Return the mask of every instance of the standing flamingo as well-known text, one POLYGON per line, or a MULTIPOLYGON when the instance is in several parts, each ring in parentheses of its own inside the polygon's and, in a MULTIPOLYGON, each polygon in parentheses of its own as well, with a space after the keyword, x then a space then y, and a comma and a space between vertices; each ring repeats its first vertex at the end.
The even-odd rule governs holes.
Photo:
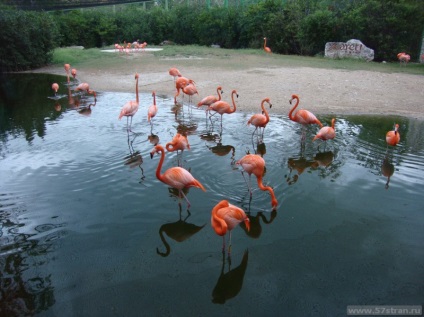
POLYGON ((248 187, 250 193, 250 197, 252 197, 251 180, 251 174, 256 175, 258 187, 263 191, 268 191, 271 196, 271 202, 273 209, 276 209, 278 202, 275 196, 274 192, 272 188, 268 186, 264 186, 262 180, 265 170, 265 160, 258 155, 250 154, 246 154, 243 158, 236 162, 236 164, 241 166, 243 170, 242 171, 243 178, 244 178, 248 187), (247 172, 249 175, 249 182, 247 182, 243 172, 247 172))
POLYGON ((184 193, 182 189, 186 188, 195 187, 202 189, 204 191, 206 191, 203 185, 197 180, 192 176, 192 174, 185 169, 181 167, 172 167, 167 170, 161 175, 161 169, 164 161, 165 155, 164 148, 160 145, 156 145, 153 149, 150 154, 152 159, 155 153, 160 153, 161 157, 159 163, 157 167, 156 174, 157 179, 166 184, 174 188, 178 189, 179 193, 184 197, 187 202, 189 208, 191 205, 189 201, 184 193))
POLYGON ((396 123, 394 126, 394 129, 387 132, 386 135, 386 141, 388 145, 395 146, 400 142, 400 135, 398 131, 399 127, 399 124, 396 123))
POLYGON ((251 124, 255 126, 255 130, 252 134, 252 138, 257 129, 263 128, 262 129, 262 139, 263 137, 265 128, 270 119, 267 111, 265 108, 264 104, 266 101, 269 105, 271 109, 272 108, 272 104, 270 102, 270 98, 267 97, 262 100, 261 105, 262 110, 262 114, 255 114, 248 120, 247 125, 251 124))
POLYGON ((399 58, 400 64, 400 65, 404 64, 405 66, 410 60, 410 55, 405 53, 406 52, 402 52, 398 54, 397 55, 398 60, 399 58))
POLYGON ((136 95, 136 100, 129 101, 125 103, 119 115, 119 119, 120 119, 124 116, 126 116, 127 118, 127 130, 131 131, 132 119, 135 114, 138 110, 139 106, 139 102, 138 83, 139 76, 137 72, 135 75, 136 85, 135 84, 136 95), (128 130, 128 117, 132 117, 131 118, 131 120, 130 125, 128 130))
POLYGON ((88 94, 92 94, 94 95, 94 99, 96 102, 96 92, 94 90, 90 90, 90 88, 88 83, 82 83, 78 85, 75 89, 75 91, 80 91, 87 92, 88 94))
POLYGON ((185 94, 189 96, 189 104, 190 104, 192 100, 192 96, 195 94, 199 95, 196 87, 193 83, 190 83, 182 89, 184 93, 185 94))
POLYGON ((71 71, 71 74, 74 80, 76 80, 77 72, 77 71, 74 67, 71 71))
POLYGON ((53 91, 54 89, 55 95, 56 96, 59 89, 59 85, 57 83, 53 83, 52 86, 53 91))
POLYGON ((263 45, 264 50, 266 53, 270 53, 271 54, 272 52, 270 48, 266 46, 266 43, 267 39, 268 38, 264 37, 264 47, 263 45))
MULTIPOLYGON (((219 86, 217 88, 217 93, 218 97, 211 95, 204 97, 197 105, 198 108, 202 106, 209 106, 214 103, 221 100, 221 95, 223 92, 222 88, 223 87, 219 86)), ((208 112, 206 109, 206 114, 207 116, 208 112)))
POLYGON ((173 67, 169 69, 169 75, 173 76, 174 80, 174 82, 176 81, 176 77, 182 77, 182 75, 178 69, 174 67, 173 67))
POLYGON ((320 139, 324 141, 325 143, 327 140, 334 139, 335 137, 335 118, 333 118, 331 122, 331 126, 330 127, 326 126, 327 127, 322 127, 312 140, 314 141, 320 139))
POLYGON ((222 252, 225 253, 225 236, 228 231, 229 233, 229 245, 228 252, 230 255, 231 249, 231 233, 235 226, 236 226, 243 221, 248 231, 250 228, 250 222, 244 210, 231 204, 226 200, 222 200, 212 209, 211 216, 211 223, 212 227, 217 235, 223 236, 223 241, 222 252))
POLYGON ((177 151, 177 155, 178 155, 178 151, 181 151, 181 157, 185 149, 190 150, 190 144, 189 144, 187 136, 179 133, 176 133, 172 140, 165 145, 166 150, 170 152, 177 151))
POLYGON ((153 100, 153 104, 148 108, 148 122, 150 122, 152 128, 152 119, 156 116, 158 109, 156 103, 156 95, 154 90, 152 93, 153 100))
POLYGON ((183 90, 183 88, 191 83, 191 84, 195 84, 195 82, 191 79, 189 79, 185 77, 181 76, 180 78, 179 76, 175 82, 176 87, 176 91, 177 91, 174 97, 174 101, 175 105, 177 103, 176 98, 179 96, 180 90, 183 90))
POLYGON ((207 110, 210 111, 212 110, 221 115, 221 131, 222 129, 222 117, 224 113, 229 114, 234 113, 236 110, 236 104, 234 99, 234 95, 236 95, 238 99, 238 95, 236 90, 232 90, 232 92, 231 96, 232 100, 233 108, 231 108, 230 104, 222 100, 216 102, 210 105, 207 110))
POLYGON ((69 84, 70 80, 69 73, 71 65, 70 67, 70 64, 64 64, 64 68, 66 72, 67 76, 67 81, 69 84))
POLYGON ((289 116, 290 120, 300 123, 303 127, 302 135, 302 139, 304 139, 305 135, 304 134, 306 125, 311 124, 318 124, 321 129, 323 127, 322 123, 318 120, 314 114, 307 110, 302 109, 295 111, 297 112, 293 115, 294 110, 296 109, 299 104, 299 99, 298 95, 294 94, 293 93, 292 97, 293 98, 289 101, 291 105, 294 99, 296 99, 296 103, 292 108, 289 113, 289 116))

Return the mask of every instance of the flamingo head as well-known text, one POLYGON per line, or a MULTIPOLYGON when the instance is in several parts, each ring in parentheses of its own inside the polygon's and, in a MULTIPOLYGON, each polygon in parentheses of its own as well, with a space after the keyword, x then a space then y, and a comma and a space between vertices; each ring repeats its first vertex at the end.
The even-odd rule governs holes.
POLYGON ((291 102, 295 99, 299 99, 298 95, 294 94, 293 94, 291 99, 289 101, 291 105, 293 103, 291 102))
POLYGON ((77 70, 75 68, 71 70, 71 73, 74 79, 75 79, 75 78, 77 74, 77 70))
POLYGON ((155 145, 155 146, 150 153, 151 160, 153 158, 154 154, 158 153, 163 152, 163 147, 160 145, 155 145))
POLYGON ((139 74, 137 72, 135 75, 135 79, 138 79, 139 78, 139 74))

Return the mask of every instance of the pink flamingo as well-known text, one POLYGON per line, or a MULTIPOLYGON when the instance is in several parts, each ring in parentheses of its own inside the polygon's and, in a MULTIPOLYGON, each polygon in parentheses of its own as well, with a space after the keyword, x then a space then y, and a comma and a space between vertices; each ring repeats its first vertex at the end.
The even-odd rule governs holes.
POLYGON ((75 91, 80 91, 87 92, 88 94, 92 94, 94 95, 94 99, 96 102, 96 92, 94 90, 90 90, 90 88, 88 83, 82 83, 78 85, 75 89, 75 91))
POLYGON ((230 104, 226 102, 221 100, 216 102, 212 104, 208 107, 207 111, 215 111, 215 112, 220 114, 221 116, 221 131, 222 129, 222 118, 223 114, 230 114, 235 112, 236 110, 236 104, 234 99, 234 95, 236 95, 238 99, 238 94, 236 90, 232 90, 232 94, 231 95, 233 107, 231 108, 230 104))
POLYGON ((70 64, 64 64, 64 68, 66 72, 67 76, 67 81, 69 84, 70 80, 69 74, 70 70, 70 66, 71 68, 70 64))
POLYGON ((173 76, 174 80, 174 82, 176 81, 176 77, 182 77, 182 75, 178 69, 174 67, 173 67, 169 69, 169 75, 173 76))
POLYGON ((275 196, 273 189, 269 186, 264 186, 262 180, 263 176, 265 172, 265 160, 260 156, 252 154, 247 154, 241 159, 236 162, 236 164, 242 166, 242 174, 248 187, 250 193, 250 197, 252 197, 251 180, 251 174, 256 175, 258 187, 263 191, 268 191, 271 196, 271 204, 274 210, 277 208, 278 202, 275 196), (244 175, 244 171, 249 174, 249 181, 248 183, 244 175))
POLYGON ((400 64, 401 65, 406 65, 410 60, 410 55, 403 52, 402 52, 398 54, 397 55, 398 60, 399 58, 400 64))
POLYGON ((177 91, 174 97, 174 101, 175 105, 177 103, 176 98, 179 96, 180 90, 183 90, 183 88, 190 84, 195 84, 195 82, 191 79, 189 79, 185 77, 181 76, 182 77, 178 77, 175 82, 176 87, 176 91, 177 91))
POLYGON ((399 127, 399 124, 396 123, 394 126, 394 129, 387 132, 386 135, 386 142, 388 145, 395 146, 400 142, 400 135, 398 131, 399 127))
POLYGON ((199 181, 194 178, 190 172, 185 169, 181 167, 172 167, 167 170, 161 175, 161 169, 164 161, 165 155, 164 148, 160 145, 156 145, 153 149, 150 154, 152 159, 155 153, 160 153, 161 157, 159 163, 157 167, 156 174, 157 179, 173 188, 178 189, 180 196, 183 196, 187 202, 189 208, 191 205, 189 201, 183 191, 184 188, 196 187, 206 191, 203 185, 199 181))
POLYGON ((187 86, 183 87, 183 93, 189 96, 189 104, 190 104, 192 100, 192 96, 195 94, 199 95, 197 89, 193 83, 189 83, 187 86))
POLYGON ((270 53, 271 54, 272 52, 270 48, 266 46, 266 43, 267 39, 268 38, 264 37, 264 44, 263 48, 266 53, 270 53))
POLYGON ((119 115, 119 119, 120 119, 124 116, 128 117, 127 118, 127 130, 131 131, 132 119, 135 114, 138 110, 139 106, 139 102, 138 83, 139 76, 137 72, 135 75, 136 85, 135 84, 136 95, 136 100, 128 101, 128 102, 124 104, 119 115), (128 130, 128 118, 131 117, 131 120, 130 125, 128 130))
POLYGON ((232 252, 231 251, 231 232, 239 223, 244 222, 244 223, 248 232, 250 229, 250 221, 244 210, 236 206, 231 204, 226 200, 222 200, 216 204, 212 210, 211 215, 211 225, 214 230, 216 234, 223 237, 223 241, 222 252, 225 253, 225 236, 228 231, 229 233, 229 244, 228 253, 232 252))
POLYGON ((77 71, 74 67, 71 71, 71 74, 74 80, 76 80, 77 72, 77 71))
POLYGON ((335 118, 333 118, 331 122, 331 126, 322 127, 312 140, 314 141, 320 139, 324 141, 325 143, 327 140, 334 139, 335 137, 335 118))
POLYGON ((251 124, 255 126, 255 130, 252 134, 252 138, 257 129, 263 128, 262 129, 262 139, 263 137, 265 128, 270 119, 269 115, 266 109, 265 108, 264 104, 266 101, 269 105, 271 109, 272 108, 272 104, 270 102, 270 98, 267 97, 262 100, 261 105, 262 110, 262 114, 255 114, 248 120, 247 125, 251 124))
POLYGON ((152 119, 156 116, 158 109, 156 103, 156 94, 154 90, 152 93, 153 100, 153 104, 148 108, 148 123, 149 121, 152 127, 152 119))
POLYGON ((184 150, 190 150, 190 144, 189 144, 187 136, 179 133, 176 133, 172 140, 170 142, 166 143, 165 147, 167 151, 172 152, 177 151, 177 155, 179 150, 180 152, 181 150, 181 157, 182 155, 184 150))
POLYGON ((293 93, 292 97, 293 98, 289 101, 291 105, 293 100, 296 100, 296 104, 292 107, 289 113, 289 116, 290 120, 300 123, 303 127, 302 135, 302 139, 304 139, 305 135, 304 134, 306 125, 311 124, 318 124, 321 129, 323 126, 322 124, 317 118, 314 114, 307 110, 302 109, 298 110, 293 116, 294 109, 295 110, 299 104, 299 99, 298 95, 294 94, 293 93))
POLYGON ((55 95, 56 96, 59 89, 59 85, 57 83, 53 83, 52 86, 53 91, 54 89, 55 95))
MULTIPOLYGON (((199 103, 198 101, 197 107, 205 106, 209 107, 212 104, 216 102, 221 100, 221 95, 223 92, 222 88, 223 87, 219 86, 217 88, 217 93, 218 97, 211 95, 204 97, 199 103)), ((208 112, 209 111, 206 111, 206 116, 208 112)))

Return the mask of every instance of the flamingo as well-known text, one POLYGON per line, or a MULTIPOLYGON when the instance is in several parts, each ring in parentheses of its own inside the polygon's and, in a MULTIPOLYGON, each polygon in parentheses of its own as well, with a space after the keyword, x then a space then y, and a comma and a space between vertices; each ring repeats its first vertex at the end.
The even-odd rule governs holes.
POLYGON ((264 50, 266 53, 270 53, 271 54, 272 52, 270 48, 266 46, 266 43, 267 39, 268 38, 264 37, 264 47, 263 45, 264 50))
POLYGON ((71 68, 70 64, 64 64, 64 68, 66 72, 67 76, 67 81, 69 84, 70 80, 69 76, 70 66, 71 68))
POLYGON ((158 109, 156 103, 156 94, 154 90, 152 93, 153 100, 153 104, 148 108, 148 122, 150 122, 152 127, 152 119, 156 116, 158 109))
POLYGON ((207 111, 211 111, 212 110, 221 115, 221 131, 222 129, 222 117, 224 113, 229 114, 234 113, 236 110, 236 104, 234 100, 234 95, 236 95, 238 99, 238 94, 236 90, 232 90, 232 92, 231 96, 232 100, 233 108, 231 108, 230 104, 226 102, 221 100, 214 103, 210 105, 207 109, 207 111))
POLYGON ((173 188, 178 189, 179 193, 184 197, 187 202, 189 208, 191 205, 189 201, 183 191, 184 188, 196 187, 206 191, 204 187, 199 181, 194 178, 190 172, 185 169, 181 167, 172 167, 167 170, 161 175, 161 169, 164 161, 165 155, 164 148, 160 145, 156 145, 153 149, 150 154, 152 159, 155 153, 160 153, 161 157, 159 163, 157 167, 156 174, 157 179, 173 188))
POLYGON ((405 53, 406 52, 402 52, 398 54, 397 55, 398 60, 399 58, 400 64, 400 65, 404 64, 405 66, 410 60, 410 55, 405 53))
POLYGON ((174 97, 174 102, 176 105, 176 98, 178 97, 180 90, 183 90, 183 88, 191 83, 191 84, 195 84, 196 83, 192 80, 182 76, 180 78, 179 76, 175 82, 177 92, 176 93, 174 97))
POLYGON ((331 126, 329 127, 322 127, 312 140, 314 141, 320 139, 324 141, 325 143, 327 140, 334 139, 335 137, 335 118, 333 118, 331 122, 331 126))
POLYGON ((231 233, 235 226, 236 226, 243 221, 248 231, 250 228, 250 221, 243 209, 231 204, 226 200, 220 200, 214 207, 211 212, 211 224, 216 234, 223 237, 223 241, 222 252, 225 253, 225 236, 228 231, 229 233, 229 244, 228 253, 232 252, 231 251, 231 233))
MULTIPOLYGON (((291 105, 294 99, 296 99, 296 103, 292 108, 289 113, 289 116, 290 120, 300 123, 303 127, 303 129, 309 124, 318 124, 321 129, 323 127, 322 123, 318 120, 314 114, 307 110, 302 109, 295 111, 297 112, 293 115, 294 110, 296 109, 299 104, 299 99, 298 95, 294 94, 293 93, 292 97, 293 98, 289 101, 291 105)), ((302 133, 302 139, 304 139, 304 130, 302 133)))
POLYGON ((53 91, 54 89, 55 95, 56 96, 59 89, 59 85, 57 83, 53 83, 52 86, 53 91))
POLYGON ((186 86, 182 88, 183 92, 189 96, 189 104, 192 100, 192 96, 195 94, 199 95, 197 89, 193 83, 190 83, 186 86))
POLYGON ((262 110, 262 114, 255 114, 248 120, 247 125, 251 124, 255 126, 255 130, 252 134, 252 138, 257 129, 263 128, 262 129, 262 139, 263 137, 265 128, 270 119, 269 115, 264 106, 265 101, 269 104, 270 108, 272 108, 272 104, 270 102, 270 98, 267 97, 262 100, 261 105, 262 110))
POLYGON ((75 89, 75 91, 81 91, 85 92, 84 91, 88 93, 88 94, 92 94, 94 95, 94 99, 96 102, 96 92, 94 90, 90 90, 89 84, 87 83, 82 83, 78 85, 75 89))
POLYGON ((179 133, 176 133, 172 140, 165 145, 166 150, 170 152, 176 151, 178 152, 179 151, 190 150, 190 144, 189 144, 187 136, 184 135, 179 133))
POLYGON ((77 71, 74 67, 71 71, 71 75, 72 75, 74 80, 76 80, 77 71))
POLYGON ((178 69, 174 67, 173 67, 169 69, 169 75, 173 76, 174 80, 174 82, 176 81, 176 77, 182 77, 182 75, 178 69))
POLYGON ((394 126, 394 129, 387 132, 386 135, 386 141, 388 145, 395 146, 400 142, 400 135, 398 131, 399 127, 399 124, 396 123, 394 126))
MULTIPOLYGON (((218 97, 211 95, 204 97, 197 105, 198 108, 202 106, 208 106, 208 107, 212 104, 218 101, 220 101, 222 96, 220 95, 224 92, 223 91, 221 86, 218 86, 217 89, 217 93, 218 97)), ((209 111, 206 111, 206 116, 208 112, 209 111)))
POLYGON ((236 164, 242 166, 242 174, 247 184, 250 193, 250 197, 252 197, 251 180, 251 174, 256 175, 258 187, 263 191, 268 191, 271 196, 271 204, 274 210, 277 208, 278 202, 275 196, 273 189, 269 186, 264 186, 262 180, 265 170, 265 160, 261 156, 253 154, 247 154, 241 159, 236 162, 236 164), (249 175, 249 182, 247 183, 246 179, 243 172, 247 172, 249 175))
POLYGON ((126 116, 127 118, 127 131, 128 129, 128 117, 132 117, 131 118, 131 123, 130 121, 129 131, 131 131, 132 119, 135 114, 138 110, 139 106, 139 102, 138 83, 139 76, 137 72, 135 75, 136 85, 135 84, 136 95, 136 100, 128 101, 128 102, 124 104, 119 115, 119 119, 120 119, 124 116, 126 116))

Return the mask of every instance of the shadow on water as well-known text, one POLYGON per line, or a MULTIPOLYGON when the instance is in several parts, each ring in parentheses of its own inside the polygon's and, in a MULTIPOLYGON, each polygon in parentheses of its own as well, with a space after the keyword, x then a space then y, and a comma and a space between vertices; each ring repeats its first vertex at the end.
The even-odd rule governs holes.
MULTIPOLYGON (((147 122, 147 108, 151 103, 151 93, 140 94, 140 108, 133 121, 131 133, 117 116, 126 100, 133 100, 134 93, 99 93, 96 101, 64 85, 64 76, 20 74, 2 78, 0 90, 0 311, 15 315, 52 315, 67 311, 72 315, 131 315, 136 311, 151 315, 226 315, 230 306, 240 315, 273 315, 276 311, 292 316, 306 316, 313 312, 335 316, 346 314, 346 305, 418 304, 422 302, 424 267, 422 193, 424 189, 424 122, 400 117, 360 116, 338 116, 336 123, 336 138, 324 144, 312 139, 318 127, 308 127, 304 141, 301 127, 283 115, 272 115, 262 138, 257 138, 246 125, 251 114, 239 112, 223 116, 223 127, 219 115, 209 118, 200 110, 186 104, 175 106, 172 97, 161 96, 157 99, 158 111, 152 126, 147 122), (159 181, 155 174, 160 158, 146 159, 156 144, 165 145, 178 132, 187 136, 191 150, 184 151, 183 166, 206 187, 206 192, 193 188, 182 191, 191 199, 190 211, 185 212, 186 202, 176 190, 159 181), (213 206, 222 199, 229 199, 245 210, 250 220, 250 231, 242 224, 234 228, 232 239, 232 261, 240 264, 234 268, 226 258, 221 259, 222 240, 210 226, 210 213, 213 206), (279 202, 277 210, 271 209, 269 192, 260 190, 252 178, 252 197, 236 162, 248 153, 262 156, 267 163, 262 183, 273 188, 279 202), (386 146, 385 135, 395 122, 400 124, 401 142, 395 147, 386 146), (60 83, 58 98, 52 98, 51 82, 60 83)), ((180 156, 167 150, 162 171, 179 164, 180 156)), ((330 123, 332 116, 322 116, 321 121, 330 123)))

